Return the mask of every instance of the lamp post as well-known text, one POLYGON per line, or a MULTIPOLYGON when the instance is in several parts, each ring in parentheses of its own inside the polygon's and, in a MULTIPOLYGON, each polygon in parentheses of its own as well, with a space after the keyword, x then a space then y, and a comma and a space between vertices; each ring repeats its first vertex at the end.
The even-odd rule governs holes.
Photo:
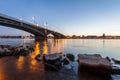
POLYGON ((39 24, 37 22, 36 24, 35 17, 33 15, 32 19, 36 28, 38 28, 39 24))
POLYGON ((48 22, 44 23, 45 30, 45 34, 47 34, 47 31, 48 23, 46 23, 48 22))
POLYGON ((33 15, 32 19, 35 25, 35 17, 33 15))
POLYGON ((19 20, 22 21, 23 20, 20 16, 19 20))
POLYGON ((19 21, 20 19, 20 25, 22 26, 23 25, 22 20, 23 20, 20 16, 19 21))
POLYGON ((45 35, 47 39, 47 29, 48 23, 46 21, 44 24, 45 30, 45 35))

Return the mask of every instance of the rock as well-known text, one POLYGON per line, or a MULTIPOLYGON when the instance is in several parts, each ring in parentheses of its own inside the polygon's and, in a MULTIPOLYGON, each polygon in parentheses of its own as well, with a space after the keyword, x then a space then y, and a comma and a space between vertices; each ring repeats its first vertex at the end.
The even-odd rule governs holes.
POLYGON ((5 56, 11 56, 12 53, 10 49, 9 51, 10 46, 8 45, 0 45, 0 55, 5 56))
POLYGON ((41 61, 41 57, 39 53, 35 58, 38 62, 41 61))
POLYGON ((46 63, 45 64, 45 70, 50 70, 55 71, 59 71, 59 70, 56 66, 46 63))
POLYGON ((101 55, 97 54, 78 54, 78 59, 79 63, 78 61, 79 65, 79 68, 86 70, 91 73, 94 73, 95 75, 99 74, 97 75, 104 76, 109 76, 112 69, 111 63, 106 59, 101 57, 101 55))
POLYGON ((62 61, 64 65, 70 64, 69 63, 69 62, 65 57, 62 61))
POLYGON ((118 64, 120 64, 120 60, 113 58, 112 57, 112 61, 113 61, 118 64))
POLYGON ((57 53, 55 54, 53 54, 43 55, 43 60, 45 65, 45 69, 48 69, 46 68, 50 69, 51 67, 51 70, 59 70, 59 69, 62 65, 61 58, 61 54, 57 53))
POLYGON ((20 55, 25 56, 29 53, 30 53, 31 50, 29 50, 33 47, 24 46, 14 47, 15 46, 5 45, 0 45, 0 56, 10 56, 14 55, 15 56, 19 56, 20 55))
POLYGON ((70 61, 74 61, 75 58, 73 54, 69 53, 67 53, 66 56, 70 61))
POLYGON ((59 69, 62 65, 60 60, 56 60, 58 61, 55 61, 54 65, 58 67, 59 69))
POLYGON ((57 53, 53 54, 49 54, 45 55, 45 60, 56 60, 61 58, 61 54, 57 53))
POLYGON ((120 74, 120 68, 116 66, 112 66, 111 74, 120 74))
POLYGON ((107 55, 106 59, 110 62, 111 62, 111 60, 107 55))

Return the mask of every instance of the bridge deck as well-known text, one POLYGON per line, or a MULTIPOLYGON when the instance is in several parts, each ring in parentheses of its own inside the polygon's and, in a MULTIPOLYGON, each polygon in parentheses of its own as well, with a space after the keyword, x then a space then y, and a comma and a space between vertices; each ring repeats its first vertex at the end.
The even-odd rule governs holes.
POLYGON ((64 38, 66 37, 62 34, 58 32, 50 30, 51 29, 46 29, 46 28, 39 26, 34 25, 36 24, 32 24, 28 22, 21 20, 20 20, 16 18, 11 17, 0 13, 0 25, 8 27, 10 27, 22 30, 26 31, 35 35, 35 36, 39 36, 46 37, 49 33, 50 35, 50 33, 54 35, 55 38, 64 38))

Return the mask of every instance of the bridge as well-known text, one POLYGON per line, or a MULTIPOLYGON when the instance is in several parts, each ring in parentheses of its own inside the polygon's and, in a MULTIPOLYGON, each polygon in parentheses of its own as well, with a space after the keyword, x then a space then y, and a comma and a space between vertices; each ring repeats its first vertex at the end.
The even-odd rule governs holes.
POLYGON ((47 35, 50 34, 51 34, 55 37, 53 38, 64 38, 66 37, 62 34, 58 32, 44 28, 40 26, 33 24, 32 24, 28 22, 23 21, 16 18, 5 15, 0 13, 0 25, 7 27, 9 27, 21 30, 28 32, 34 35, 35 35, 36 38, 41 39, 47 39, 47 35))

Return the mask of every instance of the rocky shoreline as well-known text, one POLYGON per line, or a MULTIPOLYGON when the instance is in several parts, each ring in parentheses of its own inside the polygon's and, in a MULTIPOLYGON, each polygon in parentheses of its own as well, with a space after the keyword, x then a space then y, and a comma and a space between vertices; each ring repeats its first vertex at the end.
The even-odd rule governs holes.
MULTIPOLYGON (((120 61, 116 59, 112 58, 113 59, 108 58, 110 57, 102 58, 100 54, 91 54, 93 55, 85 54, 78 54, 78 71, 81 75, 81 72, 84 73, 83 70, 85 70, 88 74, 89 70, 91 72, 99 73, 105 76, 103 77, 106 77, 106 75, 105 73, 107 73, 107 75, 116 74, 120 75, 120 68, 116 66, 113 66, 111 62, 112 61, 117 61, 118 65, 120 61), (110 65, 107 65, 108 64, 110 65)), ((49 71, 53 71, 54 73, 54 71, 61 72, 62 69, 64 71, 65 68, 63 68, 65 64, 66 65, 70 65, 72 71, 73 67, 73 65, 71 65, 71 62, 75 62, 75 58, 73 54, 69 53, 65 54, 61 53, 55 53, 57 54, 52 54, 42 55, 42 57, 39 53, 34 59, 36 59, 39 63, 39 61, 43 61, 44 66, 45 70, 49 71), (41 57, 43 58, 40 58, 41 57)), ((16 47, 8 45, 0 45, 0 57, 11 56, 25 56, 29 54, 30 52, 34 51, 34 50, 33 46, 22 46, 16 47)), ((69 70, 71 69, 67 69, 65 70, 69 70)))
POLYGON ((18 47, 7 45, 0 45, 0 57, 9 56, 16 56, 23 55, 24 56, 28 54, 32 51, 34 50, 32 46, 18 46, 18 47))

